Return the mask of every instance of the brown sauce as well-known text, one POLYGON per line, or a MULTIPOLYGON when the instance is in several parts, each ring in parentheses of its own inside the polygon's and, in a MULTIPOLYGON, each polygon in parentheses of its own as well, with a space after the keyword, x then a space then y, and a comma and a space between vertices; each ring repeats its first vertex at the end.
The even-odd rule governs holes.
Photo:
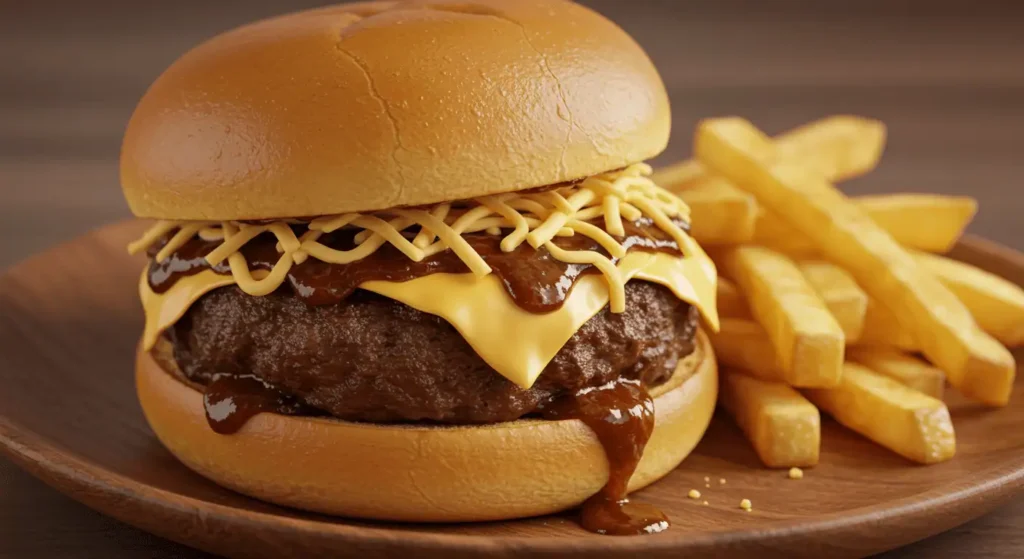
MULTIPOLYGON (((662 532, 669 527, 669 519, 654 506, 631 502, 627 497, 628 482, 638 465, 654 427, 654 403, 639 380, 621 379, 601 386, 583 389, 571 396, 560 398, 543 406, 541 416, 548 420, 579 419, 595 432, 609 461, 609 479, 603 489, 582 504, 580 523, 585 529, 604 535, 638 535, 662 532)), ((374 280, 405 281, 435 273, 464 273, 469 271, 455 254, 448 250, 416 263, 389 245, 384 245, 368 258, 347 265, 330 264, 311 258, 290 270, 287 283, 298 297, 313 306, 339 303, 364 282, 374 280)), ((591 265, 569 264, 554 259, 546 250, 535 250, 525 244, 509 254, 500 251, 500 236, 466 235, 466 239, 485 260, 518 306, 537 314, 559 309, 580 275, 597 272, 591 265)), ((252 375, 219 375, 207 387, 203 402, 210 427, 219 434, 234 434, 252 417, 263 412, 310 415, 316 412, 252 375)), ((149 283, 156 293, 167 291, 177 279, 209 268, 222 275, 231 273, 226 262, 211 267, 203 257, 219 245, 196 237, 161 262, 153 262, 149 271, 149 283)), ((678 245, 647 219, 626 224, 626 235, 617 239, 629 250, 678 251, 678 245)), ((271 269, 280 257, 274 236, 265 233, 241 249, 251 269, 271 269)), ((556 238, 555 244, 566 250, 601 250, 597 243, 582 235, 556 238)), ((341 250, 354 248, 353 232, 341 230, 321 237, 321 243, 341 250)), ((158 243, 149 253, 153 256, 163 243, 158 243)), ((295 226, 299 235, 303 226, 295 226)))
MULTIPOLYGON (((640 535, 658 533, 668 529, 670 523, 666 515, 652 505, 631 502, 627 497, 628 483, 640 461, 655 424, 654 403, 640 381, 623 378, 601 386, 585 388, 570 396, 562 397, 543 406, 541 416, 549 420, 578 419, 588 426, 596 435, 604 450, 609 464, 609 479, 602 489, 582 504, 579 523, 585 530, 606 535, 640 535)), ((312 415, 315 411, 297 402, 254 375, 219 375, 205 388, 204 405, 207 421, 214 432, 226 435, 238 432, 248 420, 260 413, 267 412, 289 415, 312 415)))
POLYGON ((269 412, 287 415, 314 415, 314 411, 279 391, 254 375, 219 375, 205 388, 204 407, 207 421, 213 431, 219 434, 232 434, 240 430, 249 419, 262 412, 269 412))
MULTIPOLYGON (((467 273, 469 268, 451 251, 444 251, 416 263, 388 243, 366 258, 349 264, 330 264, 311 258, 290 269, 287 282, 296 295, 310 305, 327 305, 341 302, 364 282, 375 280, 401 282, 436 273, 467 273)), ((535 313, 545 313, 559 309, 580 276, 598 271, 592 265, 564 263, 555 259, 545 249, 535 250, 526 243, 506 254, 500 250, 500 235, 471 234, 464 237, 490 266, 511 298, 523 309, 535 313)), ((179 278, 210 269, 220 274, 230 274, 226 261, 211 267, 203 257, 219 245, 219 241, 204 241, 196 236, 163 261, 152 263, 149 270, 149 284, 156 293, 166 292, 179 278)), ((617 239, 628 250, 679 251, 677 244, 646 218, 625 224, 626 235, 617 239)), ((271 270, 281 256, 276 249, 276 238, 267 232, 248 243, 241 249, 250 269, 271 270)), ((557 237, 554 244, 566 250, 592 250, 604 252, 596 242, 581 234, 570 237, 557 237)), ((320 237, 320 242, 335 249, 347 250, 355 247, 353 231, 341 230, 320 237)), ((149 249, 152 257, 163 246, 162 242, 149 249)), ((296 225, 296 233, 301 234, 304 227, 296 225)))
POLYGON ((662 532, 669 527, 669 520, 661 511, 650 505, 631 502, 627 497, 628 482, 636 469, 654 427, 654 403, 639 380, 621 379, 598 387, 586 388, 571 396, 561 398, 544 406, 542 416, 549 420, 578 419, 593 430, 604 449, 609 465, 609 479, 605 486, 582 505, 580 522, 583 528, 600 534, 615 535, 638 535, 662 532))

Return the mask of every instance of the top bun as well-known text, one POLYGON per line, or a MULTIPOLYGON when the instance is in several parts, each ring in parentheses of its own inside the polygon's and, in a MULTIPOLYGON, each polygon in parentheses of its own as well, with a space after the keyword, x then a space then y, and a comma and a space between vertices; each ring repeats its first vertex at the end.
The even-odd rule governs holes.
POLYGON ((554 184, 617 169, 659 154, 667 143, 670 125, 668 98, 659 76, 643 50, 618 26, 587 8, 561 0, 478 0, 458 1, 368 2, 327 7, 268 19, 224 33, 191 50, 166 70, 146 92, 128 124, 121 155, 121 182, 130 207, 137 216, 173 220, 231 220, 300 217, 378 210, 396 206, 429 204, 554 184))

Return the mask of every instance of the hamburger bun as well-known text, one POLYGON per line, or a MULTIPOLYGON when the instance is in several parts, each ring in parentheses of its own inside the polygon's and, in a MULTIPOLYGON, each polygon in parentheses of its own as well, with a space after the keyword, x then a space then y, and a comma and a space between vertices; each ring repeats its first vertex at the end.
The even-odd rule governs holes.
MULTIPOLYGON (((169 356, 169 344, 163 340, 152 352, 138 351, 136 380, 139 399, 147 420, 162 443, 189 468, 219 484, 255 498, 291 507, 335 515, 385 520, 424 522, 488 521, 547 514, 574 507, 601 489, 608 477, 608 464, 602 447, 591 430, 578 420, 551 421, 530 419, 498 424, 469 426, 380 425, 347 422, 334 419, 261 413, 247 422, 239 432, 228 436, 216 434, 207 424, 201 391, 186 381, 169 356)), ((651 390, 656 410, 656 425, 640 463, 629 484, 630 491, 641 489, 670 472, 692 451, 710 423, 717 395, 717 365, 706 335, 698 331, 695 352, 681 362, 671 380, 651 390)))
POLYGON ((623 167, 656 156, 667 145, 670 123, 668 98, 661 79, 643 50, 617 25, 585 7, 561 0, 372 2, 326 7, 265 20, 221 34, 185 54, 159 77, 142 98, 126 129, 121 156, 121 183, 131 210, 140 217, 175 220, 237 220, 318 216, 443 202, 555 184, 623 167))

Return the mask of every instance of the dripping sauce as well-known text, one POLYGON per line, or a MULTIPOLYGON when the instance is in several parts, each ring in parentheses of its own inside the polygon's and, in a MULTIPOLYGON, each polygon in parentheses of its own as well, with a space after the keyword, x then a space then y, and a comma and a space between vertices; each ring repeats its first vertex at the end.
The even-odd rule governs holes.
POLYGON ((265 411, 286 415, 315 415, 315 410, 298 402, 254 375, 237 375, 219 374, 205 388, 204 401, 204 409, 208 424, 215 433, 222 434, 232 434, 238 431, 254 416, 265 411))
MULTIPOLYGON (((640 381, 623 378, 598 387, 590 387, 547 403, 541 410, 542 417, 549 420, 578 419, 592 429, 603 447, 609 464, 609 479, 603 488, 582 504, 580 522, 587 531, 612 535, 636 535, 662 532, 669 527, 669 519, 656 507, 628 500, 628 482, 635 471, 655 425, 653 401, 640 381)), ((416 263, 387 243, 367 258, 348 264, 330 264, 311 258, 289 270, 287 284, 295 295, 311 306, 340 303, 365 281, 380 280, 400 282, 435 273, 465 273, 470 271, 452 251, 445 251, 416 263)), ((526 244, 507 254, 500 250, 500 236, 477 234, 464 237, 485 260, 515 303, 528 312, 544 313, 559 309, 580 276, 598 271, 591 265, 564 263, 553 258, 546 250, 535 250, 526 244)), ((206 388, 204 406, 209 426, 219 434, 237 433, 254 415, 265 412, 289 415, 314 415, 318 413, 253 375, 217 375, 206 388)), ((208 269, 220 274, 231 274, 226 262, 210 266, 203 257, 220 244, 195 237, 163 261, 150 263, 148 280, 154 292, 165 292, 180 278, 208 269)), ((626 225, 626 235, 616 239, 629 250, 678 252, 679 246, 646 218, 626 225)), ((251 269, 270 270, 280 257, 274 236, 264 233, 240 249, 251 269)), ((555 238, 554 243, 565 250, 592 250, 605 253, 596 242, 582 235, 555 238)), ((321 236, 320 243, 343 251, 355 247, 354 232, 342 230, 321 236)), ((150 249, 151 258, 162 247, 163 241, 150 249)), ((300 235, 303 226, 294 226, 300 235)))
POLYGON ((629 481, 638 465, 654 427, 654 403, 640 381, 623 378, 601 386, 585 388, 571 395, 554 400, 542 409, 542 417, 552 420, 579 419, 593 431, 602 445, 609 464, 609 479, 602 489, 583 503, 580 515, 580 523, 583 528, 596 533, 611 535, 638 535, 662 532, 670 526, 666 515, 651 505, 631 502, 627 497, 629 481))

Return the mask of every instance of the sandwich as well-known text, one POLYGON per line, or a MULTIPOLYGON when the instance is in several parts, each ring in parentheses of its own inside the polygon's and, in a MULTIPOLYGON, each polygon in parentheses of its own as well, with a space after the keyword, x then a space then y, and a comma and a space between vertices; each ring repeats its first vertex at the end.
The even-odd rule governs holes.
POLYGON ((686 204, 652 182, 646 161, 665 150, 671 117, 665 87, 647 55, 621 28, 586 7, 557 0, 375 2, 339 5, 275 17, 225 32, 183 55, 150 86, 128 123, 121 155, 122 190, 134 215, 154 221, 129 248, 147 259, 138 287, 146 319, 135 368, 138 396, 148 422, 163 445, 186 466, 224 487, 279 505, 356 518, 425 522, 485 521, 541 515, 581 506, 583 527, 608 534, 651 533, 669 526, 661 512, 628 500, 626 494, 662 478, 690 453, 710 422, 717 393, 717 366, 701 327, 717 328, 715 267, 688 232, 691 217, 686 204))

